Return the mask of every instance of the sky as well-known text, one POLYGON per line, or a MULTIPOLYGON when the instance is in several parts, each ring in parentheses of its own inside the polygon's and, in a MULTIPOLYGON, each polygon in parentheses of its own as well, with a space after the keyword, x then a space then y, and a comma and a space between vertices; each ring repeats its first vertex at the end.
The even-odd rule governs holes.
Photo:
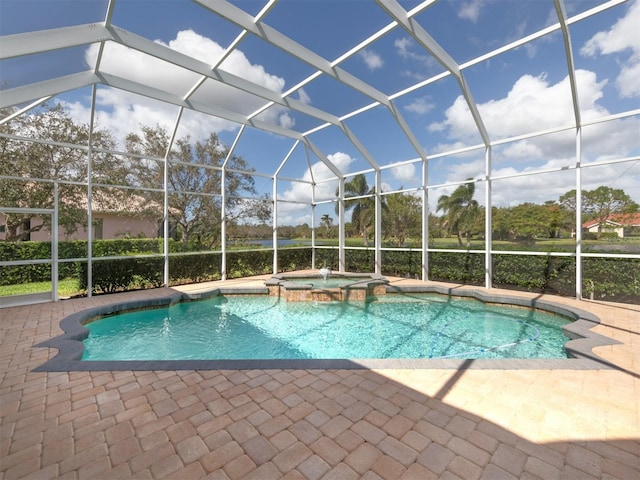
MULTIPOLYGON (((264 23, 392 99, 399 114, 429 159, 428 184, 434 186, 484 177, 486 161, 482 138, 457 80, 405 30, 397 26, 343 60, 344 55, 392 22, 386 12, 370 0, 282 0, 263 16, 264 23)), ((562 33, 557 30, 502 54, 476 59, 558 22, 552 0, 440 0, 413 17, 460 68, 491 142, 576 125, 562 33)), ((221 63, 220 70, 339 118, 364 148, 360 149, 335 125, 307 134, 323 156, 343 173, 357 173, 371 168, 367 156, 382 167, 383 191, 419 188, 422 178, 420 155, 386 106, 372 106, 375 100, 324 74, 313 79, 315 68, 249 33, 221 63)), ((580 116, 583 122, 640 109, 640 0, 631 0, 571 24, 570 29, 580 116)), ((499 206, 553 200, 575 187, 575 128, 496 145, 492 149, 492 203, 499 206), (553 172, 536 175, 520 175, 534 171, 553 172)), ((242 30, 195 2, 184 0, 117 0, 111 24, 210 65, 217 64, 242 30)), ((279 167, 278 198, 299 202, 311 201, 310 183, 295 183, 292 178, 316 182, 316 201, 333 199, 337 185, 324 161, 287 138, 247 126, 240 137, 235 150, 258 172, 271 175, 279 167)), ((582 128, 582 165, 629 158, 636 160, 581 169, 584 189, 605 185, 622 189, 640 203, 640 115, 582 128)), ((0 34, 5 35, 105 21, 106 0, 2 0, 0 7, 0 34)), ((110 130, 120 139, 144 125, 160 125, 171 131, 177 119, 178 107, 119 89, 101 86, 97 90, 97 126, 110 130)), ((100 70, 182 97, 199 81, 199 75, 135 50, 108 41, 101 61, 100 70)), ((84 71, 95 66, 99 45, 93 44, 0 61, 0 88, 6 89, 84 71)), ((189 98, 195 104, 210 105, 244 116, 260 111, 266 102, 227 85, 207 79, 189 98)), ((236 142, 239 124, 185 109, 177 134, 197 141, 215 132, 228 146, 236 142)), ((271 106, 256 116, 257 121, 305 134, 323 125, 324 121, 285 107, 271 106)), ((84 88, 54 96, 80 123, 89 121, 91 88, 84 88)), ((310 223, 309 209, 296 203, 279 205, 280 224, 310 223)), ((602 4, 601 0, 566 0, 565 5, 569 19, 602 4)), ((254 17, 263 9, 263 1, 242 0, 231 3, 254 17)), ((432 210, 441 194, 450 194, 455 186, 432 189, 429 195, 432 210)), ((261 193, 272 194, 272 182, 256 175, 256 186, 261 193)), ((319 206, 317 222, 323 212, 336 216, 331 205, 319 206)), ((484 204, 484 184, 477 183, 478 202, 484 204)), ((409 11, 419 3, 401 1, 401 5, 409 11)), ((374 174, 367 174, 368 183, 373 186, 374 174)))

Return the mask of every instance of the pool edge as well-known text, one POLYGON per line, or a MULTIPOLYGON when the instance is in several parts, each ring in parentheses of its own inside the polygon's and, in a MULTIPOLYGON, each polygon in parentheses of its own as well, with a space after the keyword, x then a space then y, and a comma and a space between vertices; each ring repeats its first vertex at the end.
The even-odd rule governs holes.
POLYGON ((372 370, 393 369, 447 369, 537 370, 570 369, 576 370, 623 369, 592 352, 595 347, 620 344, 618 340, 590 331, 601 322, 595 314, 579 308, 536 298, 526 298, 462 287, 454 288, 436 285, 423 286, 386 286, 389 293, 436 293, 451 296, 475 298, 486 303, 499 303, 540 309, 574 318, 573 322, 564 327, 565 333, 571 339, 564 345, 570 358, 554 359, 257 359, 235 360, 168 360, 146 361, 81 361, 84 348, 82 341, 88 336, 88 330, 82 325, 93 318, 139 308, 166 306, 185 301, 199 300, 226 294, 266 294, 266 288, 215 288, 195 293, 177 292, 163 296, 122 302, 90 308, 68 315, 59 322, 64 333, 33 346, 37 348, 53 348, 59 350, 55 356, 31 371, 38 372, 87 371, 230 370, 265 369, 368 369, 372 370))

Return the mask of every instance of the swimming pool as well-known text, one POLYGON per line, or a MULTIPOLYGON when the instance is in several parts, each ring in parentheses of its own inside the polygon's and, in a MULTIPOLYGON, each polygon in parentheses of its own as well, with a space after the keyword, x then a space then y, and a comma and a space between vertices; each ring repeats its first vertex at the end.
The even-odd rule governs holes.
POLYGON ((486 304, 475 299, 451 297, 434 294, 394 295, 381 296, 373 301, 361 303, 339 302, 287 302, 272 296, 221 296, 195 302, 179 303, 166 307, 117 314, 86 324, 90 334, 84 341, 83 361, 116 360, 294 359, 479 358, 568 358, 564 346, 568 339, 561 328, 571 322, 566 317, 535 309, 486 304))

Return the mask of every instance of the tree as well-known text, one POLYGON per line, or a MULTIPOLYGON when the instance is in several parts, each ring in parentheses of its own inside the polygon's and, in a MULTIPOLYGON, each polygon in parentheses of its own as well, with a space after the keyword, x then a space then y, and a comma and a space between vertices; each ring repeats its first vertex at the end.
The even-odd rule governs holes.
POLYGON ((533 241, 538 237, 542 237, 547 238, 555 234, 557 226, 552 205, 540 205, 526 202, 516 206, 510 207, 503 207, 494 209, 493 222, 493 228, 496 239, 524 240, 529 242, 533 241))
MULTIPOLYGON (((370 188, 367 183, 366 178, 364 174, 358 174, 350 181, 345 183, 344 190, 345 200, 344 205, 345 211, 352 210, 351 223, 353 228, 357 230, 363 237, 364 246, 368 246, 368 229, 375 223, 375 198, 371 195, 375 194, 375 188, 370 188), (362 197, 348 201, 347 197, 362 197)), ((339 208, 336 204, 336 214, 339 208)), ((340 193, 336 190, 336 196, 340 193)))
POLYGON ((602 235, 602 226, 613 214, 630 213, 638 210, 638 204, 633 201, 622 189, 615 189, 605 186, 601 186, 593 190, 584 192, 586 200, 584 207, 585 212, 591 217, 598 222, 598 228, 597 239, 600 239, 602 235))
MULTIPOLYGON (((271 201, 267 197, 255 198, 256 192, 253 178, 248 172, 252 171, 242 157, 232 155, 226 164, 225 185, 222 185, 222 165, 229 153, 229 148, 221 143, 214 132, 206 140, 193 142, 189 136, 176 140, 169 154, 168 190, 170 223, 176 226, 184 248, 193 243, 197 247, 211 248, 221 242, 222 188, 226 193, 225 218, 230 226, 241 220, 256 219, 263 222, 268 220, 271 214, 271 201)), ((158 159, 164 158, 169 144, 169 136, 161 126, 152 127, 142 126, 142 135, 131 134, 126 137, 126 148, 130 152, 151 157, 132 166, 132 175, 137 185, 147 188, 162 188, 164 176, 164 161, 158 159)), ((158 193, 155 202, 162 194, 158 193)))
POLYGON ((307 238, 311 237, 311 230, 310 226, 306 223, 295 226, 295 234, 294 235, 298 238, 307 238))
POLYGON ((325 229, 325 237, 328 238, 329 236, 329 232, 333 224, 333 218, 331 217, 327 214, 323 214, 320 220, 320 225, 324 227, 325 229))
POLYGON ((383 211, 383 230, 385 238, 393 239, 398 247, 402 247, 409 236, 420 236, 422 204, 420 198, 409 194, 398 193, 385 196, 385 201, 386 207, 383 211))
POLYGON ((458 186, 451 196, 445 195, 440 196, 437 203, 437 211, 443 210, 444 214, 444 226, 450 232, 456 234, 459 246, 463 246, 462 235, 466 235, 466 246, 470 247, 472 231, 476 228, 477 221, 479 217, 479 205, 473 198, 475 191, 475 183, 469 183, 458 186))
POLYGON ((561 204, 551 200, 544 203, 544 208, 546 212, 547 220, 546 225, 548 238, 559 238, 563 230, 571 232, 573 229, 574 223, 572 216, 563 209, 561 204))
MULTIPOLYGON (((80 226, 87 226, 87 189, 80 184, 87 184, 88 160, 89 125, 75 123, 61 105, 51 106, 44 105, 34 112, 21 115, 0 126, 0 132, 36 140, 23 141, 0 137, 0 174, 15 178, 5 179, 0 183, 0 206, 37 209, 55 209, 54 187, 58 185, 58 222, 66 234, 74 233, 80 226), (44 139, 48 142, 37 142, 44 139)), ((126 185, 126 166, 121 158, 102 151, 115 149, 115 141, 109 132, 95 129, 92 136, 92 178, 97 183, 126 185)), ((6 241, 17 241, 27 239, 32 232, 51 228, 51 219, 46 216, 41 217, 41 221, 31 222, 35 215, 27 212, 6 214, 6 241)), ((11 112, 3 111, 3 117, 11 112)))
MULTIPOLYGON (((597 239, 600 239, 602 235, 602 227, 611 216, 617 214, 632 213, 638 210, 639 206, 634 200, 621 189, 615 189, 602 185, 593 190, 582 190, 582 210, 587 219, 598 221, 598 228, 597 239)), ((576 190, 574 189, 562 195, 559 200, 560 204, 575 215, 576 209, 576 190)))

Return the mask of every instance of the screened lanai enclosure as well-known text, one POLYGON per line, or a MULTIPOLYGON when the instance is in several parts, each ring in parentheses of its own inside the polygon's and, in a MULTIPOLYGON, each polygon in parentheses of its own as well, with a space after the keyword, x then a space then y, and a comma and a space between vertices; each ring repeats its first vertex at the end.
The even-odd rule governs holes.
POLYGON ((337 271, 354 271, 635 303, 640 299, 640 1, 602 0, 251 1, 199 0, 2 0, 0 22, 0 304, 7 305, 110 292, 324 267, 337 271))

